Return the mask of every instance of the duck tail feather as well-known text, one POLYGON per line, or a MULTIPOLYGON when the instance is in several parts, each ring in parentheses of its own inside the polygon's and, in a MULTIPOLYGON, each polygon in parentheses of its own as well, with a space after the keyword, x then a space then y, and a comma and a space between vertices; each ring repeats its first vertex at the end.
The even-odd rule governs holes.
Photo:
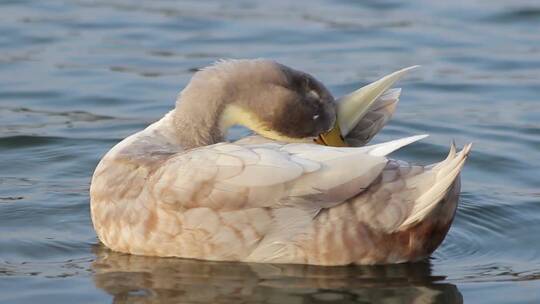
POLYGON ((414 205, 409 215, 401 224, 397 230, 404 230, 421 221, 428 216, 442 199, 443 199, 447 192, 458 177, 467 159, 473 144, 468 144, 458 153, 456 153, 455 144, 452 143, 448 157, 441 162, 432 166, 426 167, 426 169, 431 169, 427 172, 434 174, 435 178, 430 188, 425 191, 415 200, 414 205))

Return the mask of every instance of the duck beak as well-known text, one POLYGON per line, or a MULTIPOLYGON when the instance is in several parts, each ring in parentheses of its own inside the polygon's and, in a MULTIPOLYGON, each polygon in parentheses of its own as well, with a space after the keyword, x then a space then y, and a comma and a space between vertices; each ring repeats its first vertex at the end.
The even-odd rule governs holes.
POLYGON ((317 138, 314 139, 315 143, 322 145, 340 147, 346 147, 348 146, 346 142, 345 142, 340 130, 339 123, 336 122, 336 123, 333 128, 329 131, 325 133, 320 134, 317 138))
POLYGON ((376 100, 396 82, 404 76, 409 71, 420 66, 412 66, 400 70, 386 76, 355 91, 337 100, 337 121, 333 129, 326 133, 319 135, 316 141, 316 143, 333 146, 347 146, 344 140, 346 136, 361 120, 376 100))

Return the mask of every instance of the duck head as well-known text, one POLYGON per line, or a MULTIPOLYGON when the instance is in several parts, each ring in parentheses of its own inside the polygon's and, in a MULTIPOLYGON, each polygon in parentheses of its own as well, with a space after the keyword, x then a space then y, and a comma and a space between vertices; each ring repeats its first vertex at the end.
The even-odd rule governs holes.
POLYGON ((179 95, 176 108, 176 124, 180 129, 180 133, 189 135, 181 140, 188 148, 215 143, 223 140, 228 128, 234 125, 242 125, 263 136, 275 140, 287 142, 312 142, 317 136, 332 129, 336 121, 336 110, 333 96, 323 84, 310 75, 270 60, 255 59, 257 60, 231 60, 223 61, 197 72, 188 85, 179 95))
POLYGON ((223 129, 235 124, 244 125, 260 135, 276 140, 288 142, 296 142, 311 141, 320 134, 328 131, 334 126, 336 119, 335 105, 333 97, 323 84, 307 73, 301 72, 275 62, 274 61, 247 61, 251 69, 244 75, 237 75, 245 85, 239 85, 233 102, 226 106, 220 121, 223 129))

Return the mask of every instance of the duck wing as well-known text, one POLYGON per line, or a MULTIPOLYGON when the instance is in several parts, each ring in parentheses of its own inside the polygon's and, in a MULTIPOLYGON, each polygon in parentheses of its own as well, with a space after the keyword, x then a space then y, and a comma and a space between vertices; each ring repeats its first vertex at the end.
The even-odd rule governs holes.
POLYGON ((272 208, 291 207, 317 212, 322 208, 332 207, 364 191, 381 173, 388 161, 384 156, 401 147, 425 137, 421 135, 402 139, 368 147, 354 148, 339 148, 310 144, 267 143, 242 145, 233 143, 222 143, 191 150, 172 156, 150 175, 147 185, 150 196, 159 198, 159 203, 167 205, 171 208, 185 209, 203 207, 221 211, 228 211, 252 208, 268 207, 272 208))
POLYGON ((369 109, 365 115, 354 128, 349 132, 345 138, 347 144, 357 147, 366 145, 386 124, 390 119, 395 111, 398 103, 401 92, 400 88, 388 90, 379 97, 369 109))
POLYGON ((380 174, 365 191, 332 208, 322 209, 315 218, 297 208, 279 208, 275 214, 276 224, 266 234, 246 260, 251 261, 278 263, 309 263, 327 265, 395 263, 420 259, 430 254, 442 241, 454 216, 459 194, 459 174, 466 160, 471 147, 469 143, 461 152, 457 153, 453 144, 447 158, 442 162, 428 166, 413 165, 402 161, 389 160, 380 174))

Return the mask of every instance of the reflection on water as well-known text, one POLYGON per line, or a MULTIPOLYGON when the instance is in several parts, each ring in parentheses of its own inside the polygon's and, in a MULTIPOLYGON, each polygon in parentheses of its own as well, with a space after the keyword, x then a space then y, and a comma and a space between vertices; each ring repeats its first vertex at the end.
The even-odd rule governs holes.
POLYGON ((319 266, 212 262, 171 258, 158 258, 127 255, 110 251, 102 245, 92 247, 97 259, 91 265, 95 285, 114 297, 114 303, 187 303, 253 303, 382 303, 463 303, 461 294, 455 285, 441 282, 445 277, 431 276, 431 266, 429 262, 383 266, 323 267, 319 266))

